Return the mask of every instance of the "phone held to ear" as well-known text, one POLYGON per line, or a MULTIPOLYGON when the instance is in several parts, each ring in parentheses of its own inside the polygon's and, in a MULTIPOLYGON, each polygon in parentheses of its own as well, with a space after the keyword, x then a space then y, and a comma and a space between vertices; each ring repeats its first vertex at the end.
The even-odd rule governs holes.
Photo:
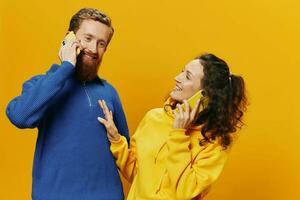
MULTIPOLYGON (((73 31, 72 31, 68 32, 68 33, 65 38, 66 41, 67 39, 67 42, 72 42, 76 40, 76 36, 73 31)), ((80 51, 80 48, 77 48, 76 50, 76 54, 79 55, 80 51)))
MULTIPOLYGON (((199 114, 208 104, 208 97, 204 96, 204 94, 203 90, 201 90, 199 91, 187 100, 190 107, 190 111, 191 110, 196 106, 198 99, 200 99, 200 105, 198 111, 199 114)), ((185 105, 183 102, 181 105, 183 109, 184 111, 185 109, 185 105)), ((178 111, 178 108, 175 109, 178 111)))

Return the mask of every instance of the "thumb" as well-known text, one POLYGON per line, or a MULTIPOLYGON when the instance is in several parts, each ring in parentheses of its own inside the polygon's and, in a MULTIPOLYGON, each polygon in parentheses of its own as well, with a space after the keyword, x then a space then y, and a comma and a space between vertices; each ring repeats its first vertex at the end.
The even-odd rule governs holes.
POLYGON ((101 123, 106 126, 106 120, 100 117, 97 117, 97 120, 101 123))

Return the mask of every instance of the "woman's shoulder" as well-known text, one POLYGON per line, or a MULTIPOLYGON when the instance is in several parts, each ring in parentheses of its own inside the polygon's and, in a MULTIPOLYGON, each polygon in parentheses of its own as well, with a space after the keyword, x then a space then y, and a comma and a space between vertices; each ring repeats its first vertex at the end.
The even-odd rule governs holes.
POLYGON ((163 113, 163 108, 152 108, 154 109, 150 109, 146 114, 146 115, 150 115, 161 114, 163 113))
POLYGON ((149 109, 151 110, 147 111, 142 120, 143 123, 151 121, 155 119, 161 119, 163 113, 163 109, 161 108, 152 108, 154 109, 149 109))
POLYGON ((164 112, 165 112, 163 108, 154 108, 150 110, 145 114, 145 117, 155 119, 163 119, 164 112))

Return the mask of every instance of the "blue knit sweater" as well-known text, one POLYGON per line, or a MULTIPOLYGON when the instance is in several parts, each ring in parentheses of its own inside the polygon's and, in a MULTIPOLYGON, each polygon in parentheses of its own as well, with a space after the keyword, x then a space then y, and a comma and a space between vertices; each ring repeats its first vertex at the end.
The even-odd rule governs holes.
POLYGON ((38 135, 33 166, 32 198, 35 200, 118 200, 123 199, 123 193, 121 181, 116 167, 114 159, 110 151, 110 145, 106 135, 105 127, 96 120, 98 116, 105 117, 98 104, 98 99, 104 99, 110 109, 113 113, 115 123, 120 133, 128 138, 128 129, 122 106, 118 95, 115 89, 108 83, 104 80, 97 77, 95 80, 88 82, 82 82, 76 79, 74 74, 75 69, 71 63, 64 61, 61 66, 54 64, 48 72, 44 75, 39 75, 32 78, 24 83, 22 94, 11 101, 8 106, 6 112, 8 117, 13 124, 20 128, 38 128, 38 135))

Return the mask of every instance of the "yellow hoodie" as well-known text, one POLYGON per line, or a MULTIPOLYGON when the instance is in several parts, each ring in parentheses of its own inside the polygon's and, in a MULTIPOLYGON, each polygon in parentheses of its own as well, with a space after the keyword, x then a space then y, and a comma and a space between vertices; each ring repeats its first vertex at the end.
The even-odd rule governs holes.
POLYGON ((222 150, 222 147, 216 142, 212 143, 208 143, 203 146, 199 146, 199 141, 203 138, 199 129, 195 129, 186 133, 186 129, 173 129, 173 116, 170 111, 162 108, 158 108, 149 111, 140 123, 135 133, 131 139, 130 148, 128 148, 128 144, 125 137, 122 136, 118 142, 111 142, 111 150, 116 160, 117 165, 122 174, 128 181, 132 183, 127 199, 130 200, 176 200, 203 199, 209 189, 211 184, 217 179, 221 172, 227 157, 227 151, 222 150))

